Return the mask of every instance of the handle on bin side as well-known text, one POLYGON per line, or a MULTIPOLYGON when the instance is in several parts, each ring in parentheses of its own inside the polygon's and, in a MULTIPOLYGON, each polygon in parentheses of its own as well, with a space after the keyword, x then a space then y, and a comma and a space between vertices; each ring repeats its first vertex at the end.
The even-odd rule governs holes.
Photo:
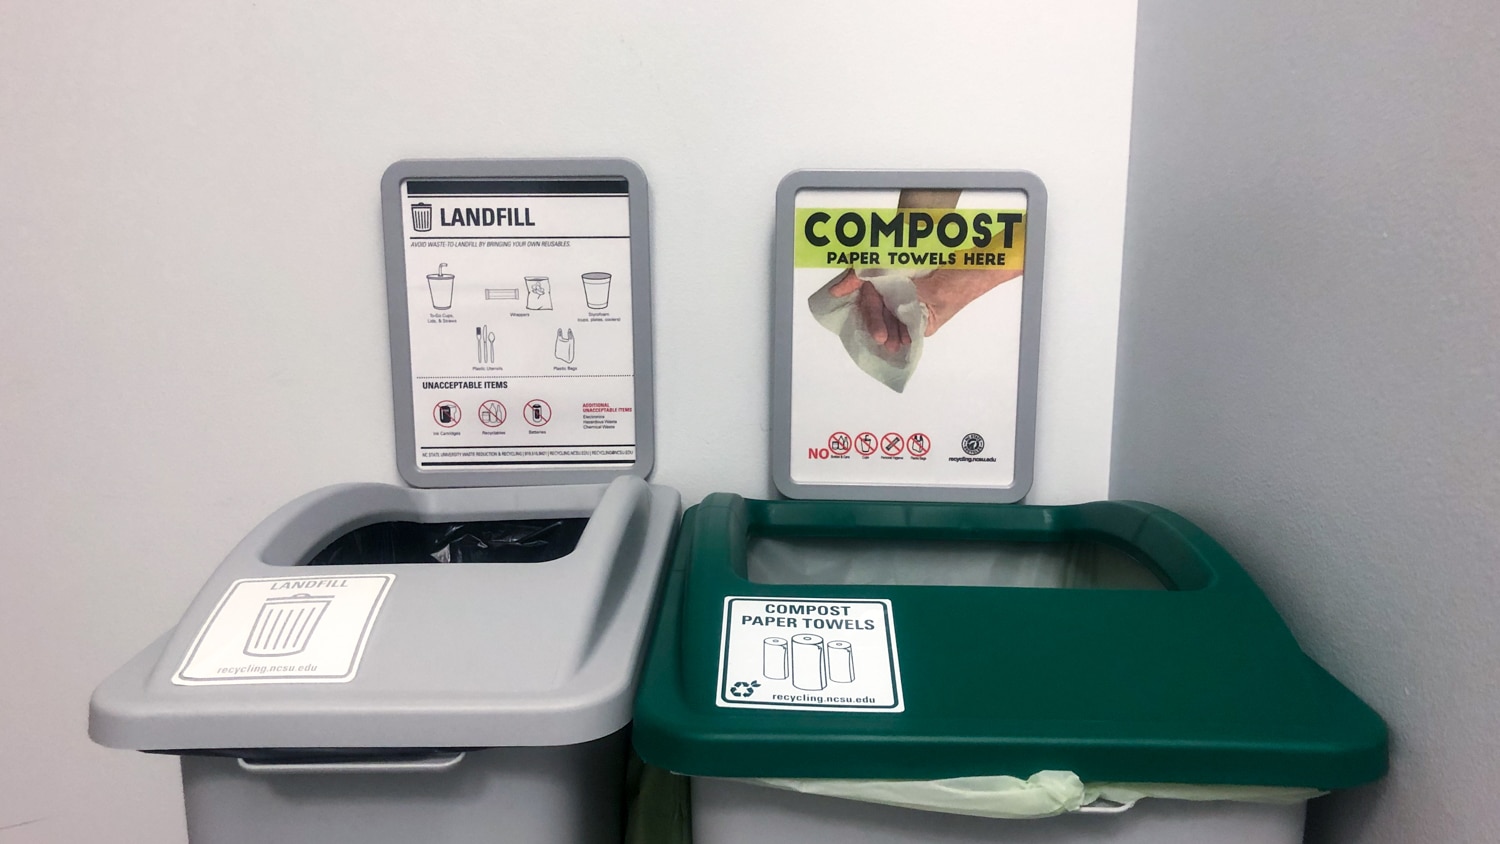
POLYGON ((246 772, 265 775, 294 774, 400 773, 429 773, 447 771, 457 766, 465 757, 465 751, 416 759, 359 761, 276 763, 253 762, 242 758, 237 759, 239 767, 246 772))

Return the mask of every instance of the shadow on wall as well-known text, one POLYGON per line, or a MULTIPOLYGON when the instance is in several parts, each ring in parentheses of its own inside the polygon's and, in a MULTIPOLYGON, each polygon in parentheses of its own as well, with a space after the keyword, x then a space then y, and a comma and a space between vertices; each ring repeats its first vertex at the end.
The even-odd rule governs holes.
MULTIPOLYGON (((1377 815, 1372 809, 1385 800, 1397 774, 1393 764, 1392 771, 1379 781, 1358 788, 1337 792, 1309 802, 1304 840, 1310 844, 1332 844, 1336 842, 1366 840, 1366 831, 1377 815)), ((1392 746, 1396 743, 1396 737, 1391 735, 1392 746)))

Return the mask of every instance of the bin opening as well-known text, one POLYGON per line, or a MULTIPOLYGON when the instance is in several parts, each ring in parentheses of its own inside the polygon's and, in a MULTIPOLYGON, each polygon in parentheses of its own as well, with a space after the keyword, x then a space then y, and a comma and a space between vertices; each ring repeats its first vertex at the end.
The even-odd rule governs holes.
POLYGON ((969 540, 903 540, 809 537, 753 536, 748 540, 746 577, 753 583, 827 585, 908 585, 1157 590, 1170 588, 1154 569, 1114 546, 1090 540, 1047 542, 1004 542, 969 540))
POLYGON ((565 557, 575 549, 588 521, 587 517, 438 523, 382 522, 355 529, 335 540, 309 560, 305 565, 372 565, 446 563, 541 563, 565 557))

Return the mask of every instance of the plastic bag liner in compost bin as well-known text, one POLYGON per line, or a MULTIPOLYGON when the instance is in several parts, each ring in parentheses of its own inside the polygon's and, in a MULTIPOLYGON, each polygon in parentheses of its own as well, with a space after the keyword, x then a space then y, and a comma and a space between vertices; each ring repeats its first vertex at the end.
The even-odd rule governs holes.
POLYGON ((307 565, 379 565, 425 563, 540 563, 562 558, 575 549, 587 523, 587 517, 441 523, 383 522, 361 527, 335 540, 311 559, 307 565))
MULTIPOLYGON (((1080 540, 1061 542, 1024 542, 838 539, 752 536, 747 551, 747 571, 750 582, 773 584, 860 584, 1082 589, 1166 589, 1156 573, 1125 552, 1103 543, 1080 540)), ((1303 801, 1324 793, 1316 789, 1140 783, 1085 783, 1070 771, 1040 771, 1026 779, 1008 776, 969 777, 930 781, 768 778, 741 780, 784 790, 923 810, 1004 819, 1042 818, 1095 806, 1127 808, 1144 797, 1190 800, 1226 800, 1283 804, 1303 801)))

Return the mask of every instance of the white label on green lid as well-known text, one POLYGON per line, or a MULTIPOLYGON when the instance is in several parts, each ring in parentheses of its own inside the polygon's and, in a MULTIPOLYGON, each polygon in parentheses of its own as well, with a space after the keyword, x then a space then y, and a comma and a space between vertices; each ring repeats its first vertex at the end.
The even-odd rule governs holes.
POLYGON ((232 583, 197 636, 172 683, 180 685, 346 682, 353 680, 363 656, 367 639, 395 576, 390 574, 313 577, 240 579, 232 583))
POLYGON ((869 711, 898 712, 905 710, 890 601, 881 599, 774 598, 738 596, 725 598, 719 665, 717 703, 720 707, 851 712, 869 711))

